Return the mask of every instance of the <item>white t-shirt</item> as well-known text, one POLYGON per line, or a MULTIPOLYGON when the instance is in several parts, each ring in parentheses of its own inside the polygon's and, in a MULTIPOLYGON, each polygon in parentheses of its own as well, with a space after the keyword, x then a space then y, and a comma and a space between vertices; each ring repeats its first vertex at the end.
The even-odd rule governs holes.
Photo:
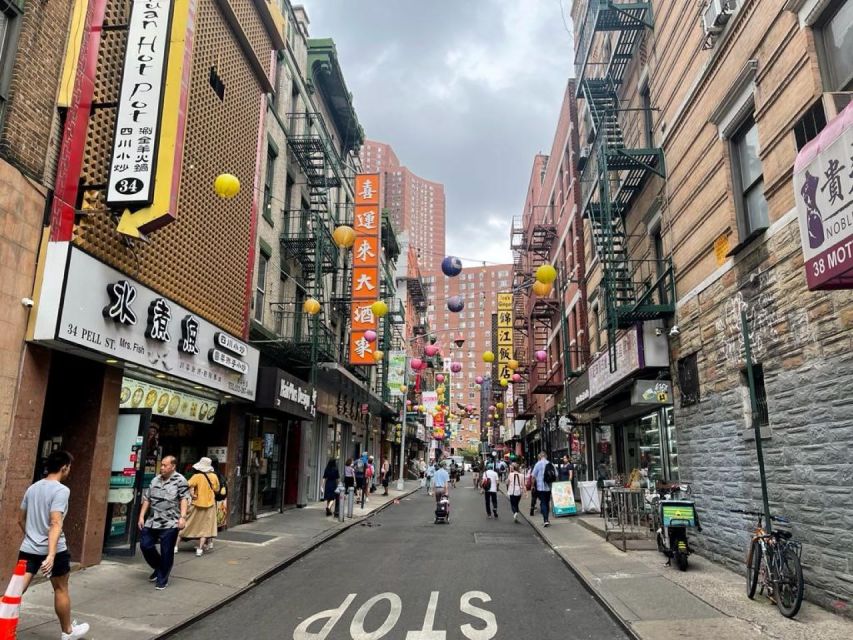
POLYGON ((485 472, 484 477, 489 479, 490 481, 489 487, 486 491, 493 492, 498 492, 498 484, 499 480, 498 475, 495 471, 490 469, 485 472))
POLYGON ((517 472, 511 472, 507 480, 507 487, 508 495, 517 496, 523 495, 525 481, 521 473, 516 471, 517 472))

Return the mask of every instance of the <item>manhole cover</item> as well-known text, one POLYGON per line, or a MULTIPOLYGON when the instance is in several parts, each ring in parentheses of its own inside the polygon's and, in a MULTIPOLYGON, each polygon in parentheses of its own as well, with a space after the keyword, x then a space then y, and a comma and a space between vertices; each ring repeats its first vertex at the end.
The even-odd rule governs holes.
POLYGON ((531 536, 521 536, 517 534, 509 533, 504 534, 500 533, 494 533, 474 532, 474 541, 476 544, 495 545, 533 544, 537 541, 531 536))
POLYGON ((277 536, 259 534, 257 533, 237 531, 226 531, 218 533, 218 539, 222 540, 256 544, 262 544, 274 540, 277 536))

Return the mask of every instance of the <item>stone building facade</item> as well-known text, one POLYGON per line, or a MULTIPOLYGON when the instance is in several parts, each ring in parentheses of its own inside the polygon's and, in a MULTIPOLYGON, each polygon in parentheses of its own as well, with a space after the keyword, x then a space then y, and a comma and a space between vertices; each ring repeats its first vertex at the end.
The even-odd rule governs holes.
MULTIPOLYGON (((791 531, 802 543, 806 598, 850 616, 853 597, 853 560, 849 527, 853 513, 848 487, 853 466, 853 402, 848 391, 853 379, 853 295, 850 291, 810 291, 807 287, 792 175, 796 153, 848 102, 853 84, 838 35, 853 30, 853 2, 813 0, 739 0, 717 15, 704 3, 651 2, 635 4, 634 36, 604 27, 600 17, 621 3, 577 2, 573 9, 579 94, 588 104, 580 109, 582 143, 596 121, 588 106, 598 101, 589 79, 603 79, 602 68, 619 75, 615 87, 625 148, 646 150, 648 162, 661 162, 638 186, 618 219, 624 225, 628 256, 633 263, 672 261, 676 301, 671 312, 659 313, 657 322, 668 337, 679 479, 692 483, 704 530, 693 538, 702 553, 741 571, 753 518, 732 513, 736 509, 761 510, 761 494, 752 421, 757 419, 761 428, 771 511, 791 518, 791 531), (745 312, 756 370, 758 412, 753 416, 746 374, 741 312, 745 312)), ((590 314, 592 350, 604 350, 625 328, 609 333, 607 314, 590 314)), ((663 284, 637 270, 634 289, 663 284)), ((591 234, 587 241, 587 259, 598 261, 600 250, 591 234)), ((600 287, 600 281, 592 279, 589 292, 600 287)), ((595 230, 594 220, 587 220, 587 232, 595 230)))

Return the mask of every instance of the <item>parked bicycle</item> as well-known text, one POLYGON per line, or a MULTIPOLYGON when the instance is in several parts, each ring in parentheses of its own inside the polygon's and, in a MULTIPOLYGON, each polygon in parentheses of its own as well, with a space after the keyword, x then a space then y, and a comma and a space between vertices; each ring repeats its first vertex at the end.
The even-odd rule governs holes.
MULTIPOLYGON (((802 548, 800 542, 793 540, 791 532, 784 530, 774 530, 770 533, 766 532, 763 524, 765 516, 760 512, 735 510, 735 512, 757 517, 758 521, 753 532, 746 560, 746 578, 747 596, 752 600, 760 583, 762 593, 775 602, 782 616, 790 618, 795 617, 801 606, 804 593, 804 583, 800 559, 802 548)), ((787 526, 791 522, 785 517, 771 515, 770 520, 787 526)))

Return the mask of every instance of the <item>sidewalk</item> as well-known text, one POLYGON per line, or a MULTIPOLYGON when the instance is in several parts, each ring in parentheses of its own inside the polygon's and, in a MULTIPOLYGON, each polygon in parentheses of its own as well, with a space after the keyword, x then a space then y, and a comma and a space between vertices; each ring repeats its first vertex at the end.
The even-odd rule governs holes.
MULTIPOLYGON (((190 542, 182 543, 167 589, 161 592, 155 591, 147 579, 151 571, 139 552, 132 558, 105 557, 103 563, 73 573, 70 582, 73 616, 92 625, 89 637, 116 640, 139 640, 156 638, 197 618, 225 601, 232 599, 264 579, 350 527, 365 521, 373 514, 415 491, 419 485, 417 481, 407 481, 403 492, 390 488, 388 497, 381 497, 381 489, 372 495, 364 511, 356 504, 353 518, 341 523, 325 514, 323 502, 313 503, 304 508, 290 510, 222 531, 213 553, 197 558, 190 542)), ((43 580, 33 584, 24 596, 18 633, 18 640, 57 639, 59 630, 53 609, 53 594, 49 583, 43 580)))
POLYGON ((598 518, 594 516, 551 517, 551 527, 544 529, 539 511, 534 518, 529 517, 529 500, 523 500, 521 512, 540 535, 638 639, 689 638, 693 640, 740 640, 744 638, 770 638, 784 640, 835 640, 853 637, 853 621, 838 616, 806 601, 794 621, 782 617, 775 605, 761 595, 751 602, 746 596, 744 575, 731 571, 696 554, 690 556, 690 564, 686 573, 664 565, 666 559, 656 550, 620 551, 602 537, 579 523, 580 518, 598 518))

